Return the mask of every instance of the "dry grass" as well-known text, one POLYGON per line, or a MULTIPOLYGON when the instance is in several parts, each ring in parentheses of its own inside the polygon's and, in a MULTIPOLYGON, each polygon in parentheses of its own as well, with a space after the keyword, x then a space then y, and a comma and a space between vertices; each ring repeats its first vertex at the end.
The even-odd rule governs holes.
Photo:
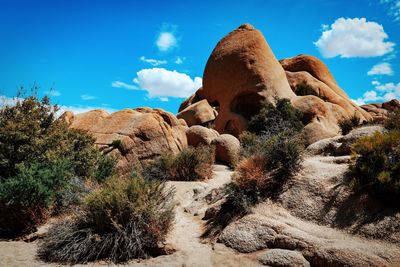
POLYGON ((264 157, 259 155, 255 155, 248 158, 244 158, 243 160, 239 162, 236 168, 236 172, 234 176, 234 183, 241 189, 261 189, 266 187, 271 178, 266 171, 266 167, 265 167, 267 163, 264 157))

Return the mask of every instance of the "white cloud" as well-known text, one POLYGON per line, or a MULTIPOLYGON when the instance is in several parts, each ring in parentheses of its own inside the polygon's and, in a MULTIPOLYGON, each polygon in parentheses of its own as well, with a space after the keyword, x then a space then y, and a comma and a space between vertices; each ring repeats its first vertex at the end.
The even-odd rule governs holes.
POLYGON ((343 58, 360 57, 366 57, 381 56, 393 51, 394 43, 385 41, 388 37, 383 28, 383 26, 375 22, 369 22, 364 18, 346 19, 342 17, 337 19, 329 28, 323 31, 319 39, 314 43, 320 51, 324 57, 329 58, 339 56, 343 58))
POLYGON ((186 58, 184 57, 182 58, 178 56, 175 61, 175 63, 179 65, 179 64, 183 64, 183 63, 186 58))
POLYGON ((161 32, 158 37, 156 43, 157 46, 159 50, 163 52, 168 51, 177 46, 177 40, 173 33, 174 32, 161 32))
POLYGON ((56 97, 60 96, 61 94, 59 91, 52 89, 45 92, 45 94, 49 96, 56 97))
POLYGON ((59 109, 58 114, 59 116, 65 112, 66 111, 70 111, 74 113, 75 114, 83 113, 91 110, 100 109, 106 110, 107 112, 112 113, 116 111, 116 110, 111 108, 107 108, 103 106, 102 107, 92 106, 79 106, 81 105, 75 106, 69 106, 61 105, 59 106, 60 110, 59 109))
POLYGON ((169 101, 168 97, 161 97, 158 99, 162 102, 168 102, 169 101))
POLYGON ((3 95, 0 95, 0 108, 2 108, 6 106, 14 106, 18 101, 22 101, 23 99, 24 98, 11 97, 7 97, 3 95))
POLYGON ((151 64, 153 66, 158 66, 160 65, 167 64, 167 61, 165 60, 160 60, 145 58, 147 57, 144 56, 140 57, 140 60, 147 63, 151 64))
POLYGON ((137 72, 137 77, 133 80, 139 86, 141 90, 147 91, 149 98, 159 97, 172 97, 185 98, 193 94, 196 90, 202 86, 202 78, 196 77, 193 79, 185 73, 181 73, 174 70, 174 71, 167 70, 163 68, 154 68, 150 69, 143 69, 137 72))
POLYGON ((391 82, 392 83, 381 84, 381 83, 377 81, 373 81, 372 84, 375 85, 375 88, 364 93, 362 97, 357 99, 353 101, 360 105, 360 104, 364 104, 368 102, 377 102, 388 101, 394 99, 400 99, 400 82, 396 84, 391 82))
POLYGON ((373 66, 368 72, 367 74, 370 76, 373 75, 393 75, 393 71, 390 63, 384 62, 386 63, 381 63, 373 66))
MULTIPOLYGON (((80 105, 76 106, 72 105, 70 106, 62 105, 58 105, 59 109, 57 113, 58 117, 66 111, 70 111, 74 113, 75 114, 77 114, 85 112, 96 109, 103 109, 110 113, 114 112, 117 110, 111 108, 92 106, 82 106, 80 105)), ((0 108, 4 107, 5 106, 14 106, 18 101, 22 101, 23 99, 24 98, 9 97, 3 96, 5 95, 0 95, 0 108)))
POLYGON ((126 82, 118 81, 113 81, 111 84, 112 87, 117 88, 122 88, 130 90, 136 90, 138 89, 137 86, 125 83, 126 82))
POLYGON ((377 86, 375 85, 380 85, 380 82, 375 80, 371 82, 371 84, 377 86))
POLYGON ((91 95, 85 94, 84 94, 80 96, 82 100, 86 100, 84 101, 96 99, 97 97, 91 95))

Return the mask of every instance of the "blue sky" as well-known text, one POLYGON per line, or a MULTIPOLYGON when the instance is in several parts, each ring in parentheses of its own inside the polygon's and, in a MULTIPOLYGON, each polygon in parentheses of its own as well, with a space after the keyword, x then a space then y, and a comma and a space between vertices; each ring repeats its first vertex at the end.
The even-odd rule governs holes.
POLYGON ((4 102, 15 96, 18 86, 30 87, 35 83, 41 87, 41 93, 50 93, 54 102, 74 111, 82 111, 95 108, 114 110, 144 106, 159 107, 175 113, 183 99, 199 87, 205 64, 213 48, 222 37, 243 23, 249 23, 261 30, 278 59, 294 56, 298 54, 309 54, 321 58, 328 66, 339 84, 351 98, 360 102, 380 102, 400 95, 400 0, 367 0, 337 1, 325 0, 291 1, 287 0, 273 1, 250 0, 244 1, 128 1, 73 0, 66 1, 0 0, 0 93, 4 102))

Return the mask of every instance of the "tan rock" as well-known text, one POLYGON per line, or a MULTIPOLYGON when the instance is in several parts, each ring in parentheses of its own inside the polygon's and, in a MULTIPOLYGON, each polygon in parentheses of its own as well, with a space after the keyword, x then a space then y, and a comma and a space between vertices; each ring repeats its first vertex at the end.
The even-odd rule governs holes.
POLYGON ((364 110, 369 113, 375 122, 381 122, 386 120, 390 111, 394 111, 400 109, 400 103, 397 99, 393 99, 393 100, 387 102, 381 103, 376 103, 361 105, 360 107, 364 110))
POLYGON ((212 140, 211 145, 215 145, 215 154, 216 160, 231 166, 235 165, 237 161, 239 156, 240 144, 239 140, 235 137, 229 134, 222 134, 212 140))
POLYGON ((138 108, 136 109, 126 109, 109 114, 102 110, 95 110, 75 115, 72 123, 70 127, 76 129, 81 129, 93 134, 96 139, 96 144, 104 149, 108 152, 118 156, 119 160, 117 166, 119 173, 129 173, 132 166, 141 162, 155 157, 163 153, 171 152, 175 154, 187 146, 186 131, 187 127, 183 126, 174 115, 160 109, 138 108), (118 147, 114 147, 115 140, 120 140, 118 147))
POLYGON ((207 99, 211 106, 215 107, 219 107, 218 115, 215 121, 215 129, 221 133, 229 133, 236 136, 246 128, 247 120, 259 111, 261 100, 268 99, 272 101, 275 97, 284 98, 292 98, 294 95, 286 79, 285 72, 275 57, 263 36, 261 32, 255 29, 251 25, 245 24, 230 33, 220 41, 214 49, 208 60, 203 77, 203 89, 196 94, 203 99, 207 99))
POLYGON ((193 125, 203 125, 214 120, 215 120, 217 114, 205 99, 195 103, 187 107, 183 110, 178 113, 177 116, 178 119, 184 119, 189 127, 193 125))
MULTIPOLYGON (((338 114, 341 118, 341 116, 345 116, 347 118, 353 117, 351 116, 356 115, 362 120, 368 120, 372 118, 362 109, 352 102, 349 98, 340 87, 336 85, 335 88, 331 88, 325 83, 312 76, 309 72, 305 71, 300 71, 296 72, 286 71, 286 75, 290 85, 292 89, 295 93, 299 95, 299 92, 296 91, 299 85, 303 83, 307 84, 314 92, 314 94, 324 101, 330 103, 337 105, 338 111, 342 114, 338 114)), ((290 68, 290 65, 284 60, 287 68, 290 68)), ((325 70, 329 72, 324 64, 321 62, 320 66, 325 66, 325 70)), ((320 61, 317 59, 313 59, 313 61, 320 61)), ((309 56, 306 58, 314 58, 309 56)), ((332 76, 329 73, 328 77, 332 76)), ((335 82, 333 80, 331 83, 335 82)))
POLYGON ((218 132, 212 129, 197 125, 194 125, 189 128, 186 132, 187 139, 188 143, 188 145, 195 147, 199 145, 210 145, 213 139, 214 139, 219 136, 218 132))

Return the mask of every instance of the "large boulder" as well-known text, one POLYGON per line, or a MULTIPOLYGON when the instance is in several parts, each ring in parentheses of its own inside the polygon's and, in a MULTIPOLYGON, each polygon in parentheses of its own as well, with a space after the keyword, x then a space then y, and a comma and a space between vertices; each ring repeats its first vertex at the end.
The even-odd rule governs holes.
POLYGON ((290 99, 293 105, 301 111, 306 114, 305 119, 306 126, 302 134, 306 137, 307 144, 326 138, 335 136, 340 133, 338 122, 356 115, 363 121, 372 119, 371 115, 352 102, 347 95, 338 85, 326 65, 318 59, 312 56, 302 55, 278 61, 271 50, 262 33, 250 25, 244 24, 224 37, 217 45, 210 56, 204 71, 203 80, 203 87, 181 104, 180 111, 200 101, 206 101, 219 113, 214 122, 215 129, 220 133, 226 133, 237 136, 243 131, 247 129, 247 124, 250 118, 259 112, 263 99, 273 103, 278 98, 285 98, 290 99), (298 84, 306 83, 313 91, 305 95, 297 90, 298 84))
POLYGON ((70 127, 87 131, 95 136, 95 144, 106 153, 110 153, 118 157, 117 169, 120 174, 125 174, 130 172, 132 167, 140 162, 148 160, 167 152, 177 153, 187 146, 186 131, 187 127, 183 126, 181 122, 172 114, 160 109, 138 108, 136 109, 126 109, 110 114, 103 110, 95 110, 75 115, 71 118, 69 113, 70 127))
POLYGON ((212 129, 197 125, 194 125, 189 128, 186 132, 187 139, 188 143, 188 145, 195 147, 199 146, 200 145, 210 145, 213 140, 220 135, 219 134, 218 132, 212 129))
POLYGON ((273 101, 275 97, 284 98, 290 98, 294 96, 286 78, 284 71, 268 45, 261 32, 257 30, 251 25, 244 24, 224 37, 216 46, 209 58, 204 71, 203 80, 203 88, 196 93, 197 97, 203 99, 207 99, 210 105, 218 109, 218 115, 215 121, 215 129, 221 133, 229 133, 236 136, 247 127, 247 119, 259 112, 260 106, 260 101, 266 99, 273 101))
POLYGON ((207 101, 208 100, 202 100, 200 101, 190 105, 181 111, 177 114, 177 118, 185 120, 187 124, 189 127, 193 125, 204 125, 211 122, 215 119, 217 115, 217 111, 212 108, 207 101))
POLYGON ((219 136, 212 140, 211 145, 215 145, 215 157, 217 161, 224 163, 231 166, 235 164, 236 164, 237 161, 239 156, 240 144, 239 140, 235 137, 229 134, 223 134, 219 136))

